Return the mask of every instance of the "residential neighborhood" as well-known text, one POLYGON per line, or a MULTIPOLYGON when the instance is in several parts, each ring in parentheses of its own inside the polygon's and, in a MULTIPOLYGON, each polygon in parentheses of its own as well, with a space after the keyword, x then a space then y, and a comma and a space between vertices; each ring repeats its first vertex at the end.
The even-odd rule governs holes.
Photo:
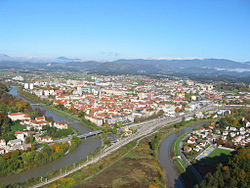
MULTIPOLYGON (((30 79, 22 81, 15 81, 23 86, 23 91, 36 96, 43 101, 48 101, 55 106, 73 111, 80 111, 84 113, 84 118, 101 127, 105 124, 112 126, 120 124, 129 124, 153 117, 159 114, 168 117, 174 117, 176 113, 185 112, 190 112, 198 109, 214 100, 211 96, 217 96, 222 94, 214 90, 213 84, 205 84, 189 80, 178 80, 164 79, 158 80, 150 78, 146 76, 126 76, 122 75, 118 76, 83 75, 81 80, 68 80, 61 77, 48 77, 40 81, 42 78, 35 76, 30 79)), ((198 118, 202 118, 202 114, 197 114, 198 118)))
POLYGON ((215 123, 215 122, 205 126, 192 131, 192 132, 187 135, 183 140, 183 150, 185 154, 187 157, 192 159, 199 155, 200 153, 204 154, 204 158, 208 155, 206 152, 204 153, 201 153, 209 147, 212 146, 215 148, 219 146, 223 146, 230 149, 234 150, 235 148, 244 147, 250 142, 250 124, 248 120, 243 117, 241 120, 234 120, 234 124, 235 125, 231 126, 224 125, 222 121, 215 123))
POLYGON ((55 140, 51 137, 42 135, 46 135, 46 130, 43 129, 46 127, 54 127, 61 130, 64 129, 68 129, 68 124, 65 122, 57 122, 59 121, 52 122, 46 121, 46 120, 45 116, 37 117, 36 117, 32 120, 29 115, 22 112, 17 112, 19 113, 11 113, 7 116, 12 120, 10 121, 18 121, 21 126, 23 127, 23 131, 16 131, 15 134, 16 139, 12 140, 10 140, 7 142, 3 139, 0 140, 0 154, 4 154, 17 150, 27 150, 27 149, 32 147, 32 143, 27 143, 26 139, 31 137, 31 136, 35 138, 36 143, 42 144, 43 143, 51 143, 55 140))

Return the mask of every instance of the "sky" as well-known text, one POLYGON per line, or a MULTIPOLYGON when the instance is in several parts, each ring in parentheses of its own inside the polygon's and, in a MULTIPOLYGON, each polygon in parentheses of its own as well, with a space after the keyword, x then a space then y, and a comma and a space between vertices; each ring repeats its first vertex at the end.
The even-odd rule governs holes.
POLYGON ((222 58, 240 61, 250 61, 250 0, 0 0, 0 52, 15 57, 25 57, 54 58, 60 56, 65 56, 71 58, 80 58, 84 60, 94 60, 105 61, 126 58, 153 58, 176 57, 222 58))

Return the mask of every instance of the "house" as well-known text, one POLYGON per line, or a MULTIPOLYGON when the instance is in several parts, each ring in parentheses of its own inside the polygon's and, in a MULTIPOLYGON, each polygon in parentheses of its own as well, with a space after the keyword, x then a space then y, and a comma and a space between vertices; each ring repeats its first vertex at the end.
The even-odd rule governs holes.
POLYGON ((190 106, 186 106, 185 109, 185 111, 190 112, 194 110, 190 107, 190 106))
POLYGON ((85 115, 85 119, 89 120, 90 121, 100 127, 102 127, 103 123, 103 120, 100 118, 95 117, 97 116, 93 116, 85 115))
POLYGON ((230 127, 230 131, 237 131, 237 128, 235 127, 230 127))
POLYGON ((31 120, 24 120, 19 123, 22 125, 30 125, 31 120))
POLYGON ((203 149, 201 148, 203 147, 199 144, 195 147, 199 150, 203 149))
POLYGON ((41 137, 41 142, 44 143, 49 143, 53 142, 53 138, 51 137, 41 137))
POLYGON ((194 144, 196 142, 194 138, 190 138, 187 142, 189 144, 194 144))
POLYGON ((231 137, 235 137, 236 135, 236 133, 235 132, 231 132, 230 135, 231 137))
POLYGON ((240 134, 243 134, 243 136, 246 132, 244 127, 241 127, 240 130, 240 134))
POLYGON ((2 155, 6 152, 5 151, 3 148, 0 148, 0 155, 2 155))
POLYGON ((25 140, 25 133, 20 131, 16 131, 15 134, 16 138, 21 140, 23 143, 25 140))
POLYGON ((205 128, 202 127, 198 130, 202 133, 205 132, 205 128))
MULTIPOLYGON (((42 130, 43 126, 51 126, 51 123, 47 121, 39 121, 33 120, 30 122, 30 126, 33 127, 34 127, 34 129, 38 130, 42 130)), ((27 129, 30 129, 30 127, 28 128, 27 126, 27 129)))
POLYGON ((23 142, 19 139, 14 139, 16 140, 11 140, 6 144, 11 147, 21 145, 22 143, 23 142))
POLYGON ((35 139, 38 143, 49 143, 53 142, 53 138, 51 137, 42 137, 36 136, 35 139))
POLYGON ((249 120, 246 124, 247 129, 249 126, 250 128, 250 124, 249 120))
POLYGON ((228 135, 228 131, 223 131, 223 135, 225 136, 228 135))
POLYGON ((202 148, 198 145, 193 149, 197 152, 199 152, 201 149, 202 148))
POLYGON ((0 147, 6 146, 6 141, 3 139, 1 139, 0 142, 0 147))
POLYGON ((17 112, 19 113, 12 113, 7 116, 13 121, 22 120, 30 120, 31 119, 29 115, 21 112, 17 112))
POLYGON ((204 147, 208 144, 207 143, 206 141, 202 141, 199 145, 202 147, 204 147))
POLYGON ((38 122, 46 121, 44 116, 40 117, 36 117, 35 120, 38 122))
POLYGON ((56 121, 55 123, 54 121, 54 127, 55 127, 59 129, 68 129, 68 124, 65 122, 60 122, 56 121))
POLYGON ((189 153, 192 149, 192 148, 188 146, 184 146, 184 151, 189 153))

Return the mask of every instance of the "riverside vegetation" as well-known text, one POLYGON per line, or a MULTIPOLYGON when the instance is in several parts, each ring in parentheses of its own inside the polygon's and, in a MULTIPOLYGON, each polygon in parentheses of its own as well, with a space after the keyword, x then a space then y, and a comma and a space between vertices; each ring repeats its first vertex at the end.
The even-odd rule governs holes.
POLYGON ((141 139, 139 143, 136 146, 136 141, 132 142, 94 164, 88 166, 64 178, 62 178, 44 187, 47 187, 82 187, 99 187, 97 186, 106 187, 165 187, 167 184, 167 179, 160 166, 158 162, 158 149, 163 139, 177 131, 187 126, 191 126, 195 123, 201 123, 199 122, 192 121, 190 122, 183 122, 163 128, 159 130, 153 134, 141 139))
MULTIPOLYGON (((40 151, 37 151, 38 147, 34 142, 33 136, 31 136, 26 138, 26 143, 31 143, 33 146, 26 151, 20 151, 18 150, 10 152, 0 156, 0 176, 4 176, 8 175, 12 173, 19 173, 30 168, 44 164, 56 159, 62 156, 69 150, 75 149, 80 142, 80 139, 74 137, 70 146, 68 143, 57 143, 49 145, 45 144, 41 145, 40 148, 44 148, 40 151)), ((10 140, 15 139, 15 131, 21 131, 25 128, 19 124, 19 121, 12 122, 8 117, 8 112, 24 112, 28 114, 33 118, 35 117, 44 115, 44 112, 38 109, 33 109, 28 102, 17 98, 13 96, 8 93, 8 87, 1 83, 0 84, 0 139, 5 139, 6 143, 10 140)), ((60 138, 63 135, 68 133, 62 132, 62 134, 59 130, 56 134, 54 128, 48 131, 48 135, 53 135, 60 138)), ((72 131, 70 128, 70 132, 72 131)))

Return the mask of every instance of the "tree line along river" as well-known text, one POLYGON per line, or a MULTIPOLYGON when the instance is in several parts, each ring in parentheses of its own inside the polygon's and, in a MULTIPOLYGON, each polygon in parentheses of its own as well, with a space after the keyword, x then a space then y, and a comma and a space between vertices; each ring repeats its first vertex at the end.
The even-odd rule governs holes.
MULTIPOLYGON (((83 140, 81 144, 73 151, 64 156, 44 165, 37 167, 35 167, 17 174, 10 175, 5 177, 0 177, 0 183, 3 184, 11 184, 23 182, 28 179, 35 177, 39 177, 44 176, 51 172, 55 170, 59 170, 60 168, 64 168, 73 164, 74 163, 87 158, 87 156, 97 150, 101 145, 101 138, 99 137, 92 137, 86 140, 83 140)), ((64 121, 68 123, 82 134, 92 131, 91 129, 76 122, 70 120, 47 109, 40 106, 33 106, 33 108, 39 108, 44 111, 46 116, 51 116, 56 121, 64 121)), ((10 87, 12 88, 9 93, 19 98, 28 101, 32 106, 32 104, 29 100, 25 98, 20 96, 18 93, 18 88, 19 87, 15 86, 10 87)))

